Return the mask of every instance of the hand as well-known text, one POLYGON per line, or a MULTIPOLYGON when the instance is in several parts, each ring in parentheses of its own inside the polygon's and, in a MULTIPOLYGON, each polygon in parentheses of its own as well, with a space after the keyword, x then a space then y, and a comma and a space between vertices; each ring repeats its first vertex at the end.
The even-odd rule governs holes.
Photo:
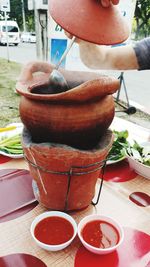
POLYGON ((109 7, 110 3, 114 4, 112 5, 117 5, 119 2, 119 0, 101 0, 101 3, 103 7, 109 7))
MULTIPOLYGON (((76 37, 75 39, 75 43, 79 44, 82 43, 88 43, 88 42, 83 40, 76 37)), ((74 35, 66 31, 64 31, 65 35, 70 39, 71 39, 75 36, 74 35)))
MULTIPOLYGON (((74 36, 66 31, 64 31, 65 35, 70 39, 74 38, 72 37, 74 36)), ((77 38, 75 39, 75 43, 79 43, 83 40, 77 38)))

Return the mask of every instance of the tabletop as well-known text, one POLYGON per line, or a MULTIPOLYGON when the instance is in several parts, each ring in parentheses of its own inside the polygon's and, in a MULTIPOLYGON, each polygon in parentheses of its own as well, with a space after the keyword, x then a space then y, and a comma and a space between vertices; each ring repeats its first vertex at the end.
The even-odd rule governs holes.
MULTIPOLYGON (((0 219, 0 267, 8 267, 15 266, 24 267, 33 266, 62 267, 82 266, 125 267, 150 267, 150 204, 147 200, 150 196, 150 180, 138 175, 130 169, 127 162, 123 161, 106 167, 106 178, 104 175, 104 182, 99 202, 96 206, 90 205, 85 209, 68 213, 78 222, 87 215, 97 213, 111 217, 118 221, 125 229, 126 243, 124 253, 118 252, 119 261, 116 262, 114 254, 108 257, 100 256, 94 256, 83 248, 77 236, 69 247, 59 252, 47 252, 36 245, 33 240, 30 233, 30 226, 34 218, 46 210, 43 206, 34 200, 28 203, 29 209, 23 212, 20 208, 20 214, 10 218, 7 215, 0 219), (22 260, 21 256, 30 257, 29 264, 27 260, 19 261, 19 265, 15 265, 15 260, 12 255, 18 255, 22 260), (147 196, 147 199, 143 199, 141 204, 139 199, 137 194, 135 199, 131 197, 137 192, 147 196), (34 263, 35 258, 40 262, 34 263), (134 252, 129 255, 132 248, 134 252), (138 236, 138 242, 136 239, 138 236)), ((7 180, 9 179, 23 179, 25 184, 24 176, 28 175, 28 165, 24 158, 16 159, 8 159, 4 156, 0 156, 0 181, 7 175, 7 180), (14 175, 14 178, 8 177, 13 171, 11 170, 16 170, 19 178, 14 175)), ((121 130, 128 129, 130 136, 136 140, 145 141, 150 140, 150 134, 149 130, 119 118, 115 118, 111 126, 112 129, 121 130)), ((98 179, 95 192, 96 199, 101 179, 98 179)), ((16 181, 16 188, 18 186, 16 181)))

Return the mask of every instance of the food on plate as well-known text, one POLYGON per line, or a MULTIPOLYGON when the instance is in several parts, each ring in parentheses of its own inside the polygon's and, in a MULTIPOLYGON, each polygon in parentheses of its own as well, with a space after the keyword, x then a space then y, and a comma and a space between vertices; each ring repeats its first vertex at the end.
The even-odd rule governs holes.
POLYGON ((133 145, 129 145, 125 150, 125 153, 132 158, 141 163, 150 167, 150 142, 147 142, 142 144, 138 144, 135 140, 133 145))
POLYGON ((21 134, 17 133, 19 134, 15 134, 11 136, 6 137, 8 136, 6 135, 5 137, 5 135, 0 138, 0 151, 3 152, 4 152, 11 155, 12 154, 23 154, 23 151, 21 143, 21 134))
POLYGON ((114 136, 114 141, 111 149, 108 155, 107 160, 108 161, 119 161, 117 160, 125 158, 125 154, 123 149, 128 147, 129 145, 129 143, 127 139, 129 135, 128 131, 127 130, 119 131, 113 130, 114 136))
POLYGON ((16 126, 14 125, 9 126, 0 128, 0 132, 4 132, 9 131, 16 129, 16 126))

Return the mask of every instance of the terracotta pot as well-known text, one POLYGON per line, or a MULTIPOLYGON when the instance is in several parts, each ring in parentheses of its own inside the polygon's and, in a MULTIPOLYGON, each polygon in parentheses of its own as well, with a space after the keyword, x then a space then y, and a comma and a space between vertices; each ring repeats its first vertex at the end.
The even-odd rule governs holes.
POLYGON ((118 79, 87 72, 86 73, 70 71, 64 71, 63 73, 71 89, 68 91, 56 94, 52 92, 47 91, 47 84, 45 83, 45 75, 44 80, 42 84, 42 78, 40 83, 36 84, 32 84, 19 88, 17 86, 17 91, 22 95, 20 105, 20 112, 21 120, 30 132, 34 141, 39 142, 44 142, 48 141, 65 144, 81 148, 85 148, 88 149, 98 142, 99 138, 106 132, 114 117, 114 101, 112 95, 120 86, 118 79))
POLYGON ((41 143, 39 144, 32 142, 32 138, 28 130, 24 128, 22 142, 25 157, 28 162, 31 175, 33 178, 33 190, 38 201, 48 209, 59 210, 65 211, 82 209, 88 206, 91 202, 95 194, 95 187, 98 177, 100 177, 100 170, 104 164, 104 161, 111 147, 113 140, 113 136, 111 131, 107 130, 105 135, 99 141, 96 147, 94 147, 90 150, 86 151, 77 149, 66 145, 50 143, 41 143))
POLYGON ((129 28, 124 18, 119 10, 117 6, 112 5, 108 8, 101 7, 100 0, 49 0, 49 10, 50 14, 55 21, 64 29, 68 32, 79 38, 93 43, 110 45, 113 44, 121 43, 127 39, 129 35, 129 28))

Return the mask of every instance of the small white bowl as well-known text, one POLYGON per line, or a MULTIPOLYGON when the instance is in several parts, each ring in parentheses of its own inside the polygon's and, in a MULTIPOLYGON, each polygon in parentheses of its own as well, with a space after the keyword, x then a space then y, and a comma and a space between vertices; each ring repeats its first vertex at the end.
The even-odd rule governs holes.
POLYGON ((74 239, 77 233, 77 225, 74 219, 69 215, 63 212, 55 211, 49 211, 41 214, 34 219, 31 225, 30 230, 32 236, 37 245, 46 250, 51 251, 58 251, 63 249, 70 245, 71 243, 74 239), (44 243, 40 241, 35 237, 35 232, 34 234, 35 228, 39 222, 40 222, 44 219, 49 217, 60 217, 65 219, 70 222, 72 226, 74 231, 73 235, 67 242, 56 245, 51 245, 44 243))
POLYGON ((121 244, 123 242, 124 236, 124 232, 122 227, 113 219, 109 217, 100 215, 99 214, 95 214, 93 215, 89 215, 82 219, 78 225, 78 235, 80 240, 85 247, 87 249, 91 252, 95 253, 96 254, 100 254, 102 255, 110 253, 117 249, 121 244), (98 248, 94 246, 91 245, 84 240, 82 235, 82 231, 86 224, 93 221, 95 221, 98 220, 103 221, 112 225, 117 231, 119 235, 119 240, 116 245, 112 246, 113 247, 103 248, 98 248))
POLYGON ((134 169, 136 173, 148 179, 150 179, 150 167, 141 163, 133 158, 127 155, 127 159, 131 168, 134 169))
MULTIPOLYGON (((149 166, 142 163, 132 157, 127 154, 126 156, 128 161, 131 168, 135 170, 136 173, 148 179, 150 179, 150 168, 149 166)), ((144 143, 140 143, 138 144, 144 147, 147 146, 150 146, 150 142, 142 142, 144 143)))

